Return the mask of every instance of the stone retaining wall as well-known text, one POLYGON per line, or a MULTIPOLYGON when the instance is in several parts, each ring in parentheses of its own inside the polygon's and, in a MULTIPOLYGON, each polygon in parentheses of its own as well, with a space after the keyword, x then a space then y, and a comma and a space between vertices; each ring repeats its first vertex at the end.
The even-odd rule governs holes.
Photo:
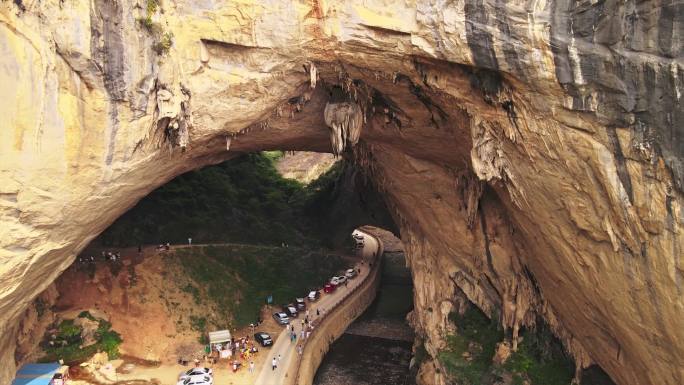
POLYGON ((314 331, 306 343, 299 365, 293 365, 286 377, 291 380, 284 382, 290 385, 311 385, 317 370, 333 342, 342 335, 351 323, 366 310, 375 298, 380 282, 382 267, 383 244, 377 237, 373 236, 378 244, 378 253, 370 272, 364 282, 357 287, 328 313, 315 327, 314 331))

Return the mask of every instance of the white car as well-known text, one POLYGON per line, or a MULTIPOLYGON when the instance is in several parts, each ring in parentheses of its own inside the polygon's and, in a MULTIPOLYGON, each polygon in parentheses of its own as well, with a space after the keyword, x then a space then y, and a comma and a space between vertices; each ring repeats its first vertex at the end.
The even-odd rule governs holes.
POLYGON ((194 375, 190 376, 185 379, 178 381, 177 385, 213 385, 213 380, 212 376, 208 375, 201 374, 199 375, 194 375))
POLYGON ((333 277, 330 282, 336 285, 339 286, 343 284, 347 281, 347 277, 345 276, 336 276, 338 277, 333 277))
POLYGON ((317 290, 311 290, 308 295, 308 299, 313 302, 318 300, 320 297, 320 292, 317 290))
POLYGON ((357 275, 357 271, 354 269, 348 269, 347 271, 346 269, 345 275, 347 278, 348 279, 352 279, 356 277, 357 275))
POLYGON ((290 320, 287 314, 283 312, 275 312, 277 313, 273 313, 273 317, 276 322, 282 325, 286 325, 289 324, 290 320))
POLYGON ((211 368, 199 367, 197 368, 193 368, 183 372, 180 374, 178 379, 179 381, 188 379, 189 378, 193 376, 207 375, 211 377, 213 374, 213 372, 211 368))

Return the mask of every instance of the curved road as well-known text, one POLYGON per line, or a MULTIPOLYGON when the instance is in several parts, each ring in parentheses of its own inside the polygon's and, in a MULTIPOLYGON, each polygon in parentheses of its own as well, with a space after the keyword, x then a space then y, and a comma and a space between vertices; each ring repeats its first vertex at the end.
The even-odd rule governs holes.
MULTIPOLYGON (((285 379, 285 375, 289 370, 291 365, 296 364, 296 349, 297 343, 300 343, 301 321, 304 313, 300 313, 300 317, 290 321, 295 327, 298 337, 296 343, 291 343, 287 330, 284 326, 282 332, 278 335, 274 344, 270 349, 266 359, 259 373, 255 382, 256 385, 282 385, 285 379), (274 357, 278 358, 279 354, 281 358, 276 370, 272 370, 271 364, 274 357)), ((308 304, 309 313, 312 320, 316 318, 316 309, 320 309, 322 315, 334 305, 346 292, 359 285, 367 278, 369 272, 369 268, 367 263, 361 266, 354 266, 361 268, 361 273, 355 278, 349 281, 348 287, 342 286, 338 287, 336 291, 330 294, 322 293, 321 298, 316 302, 308 304)), ((362 256, 365 262, 372 260, 374 253, 377 253, 379 246, 376 239, 368 234, 355 229, 355 232, 364 236, 364 247, 362 251, 362 256)))

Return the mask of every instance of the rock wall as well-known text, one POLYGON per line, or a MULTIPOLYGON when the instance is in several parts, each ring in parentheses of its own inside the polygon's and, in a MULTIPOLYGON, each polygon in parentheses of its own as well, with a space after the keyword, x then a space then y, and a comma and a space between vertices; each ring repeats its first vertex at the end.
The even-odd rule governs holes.
MULTIPOLYGON (((362 168, 384 196, 407 249, 416 289, 414 324, 435 356, 449 327, 447 317, 466 297, 503 323, 515 343, 516 330, 542 315, 582 367, 596 361, 618 384, 679 384, 684 382, 683 226, 684 144, 682 137, 682 3, 659 1, 535 1, 465 0, 461 1, 311 0, 254 2, 225 0, 168 0, 155 7, 142 0, 7 0, 0 2, 0 117, 0 336, 1 384, 11 378, 20 317, 36 296, 47 288, 88 242, 147 193, 181 173, 249 151, 267 150, 340 151, 362 168), (355 112, 350 121, 324 119, 327 103, 350 103, 355 112), (364 123, 357 131, 359 109, 364 123)), ((436 385, 447 381, 438 370, 424 377, 436 385)))

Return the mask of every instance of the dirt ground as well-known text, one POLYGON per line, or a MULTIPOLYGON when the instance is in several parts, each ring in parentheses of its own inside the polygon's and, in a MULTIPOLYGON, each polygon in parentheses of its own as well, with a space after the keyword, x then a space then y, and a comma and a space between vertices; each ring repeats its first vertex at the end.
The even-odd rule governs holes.
MULTIPOLYGON (((192 363, 186 366, 182 366, 174 362, 164 362, 157 366, 136 365, 130 373, 124 374, 116 369, 136 360, 124 360, 115 360, 111 371, 104 371, 107 378, 115 380, 114 385, 143 385, 152 384, 173 385, 177 383, 178 375, 182 372, 192 367, 192 363)), ((269 348, 258 346, 261 351, 252 357, 255 363, 255 370, 253 374, 248 371, 248 362, 242 361, 243 367, 233 374, 229 361, 224 359, 215 364, 208 361, 201 361, 201 366, 211 368, 214 372, 214 384, 227 385, 244 385, 253 384, 257 374, 264 363, 269 348)), ((264 322, 255 330, 268 332, 276 340, 283 327, 276 324, 272 319, 268 317, 270 310, 264 308, 263 315, 264 322)), ((77 376, 78 380, 72 385, 98 385, 105 383, 90 375, 77 376)), ((238 338, 253 334, 249 327, 241 330, 237 330, 234 334, 238 338)))
MULTIPOLYGON (((77 262, 61 276, 56 285, 60 294, 54 308, 59 318, 75 318, 83 309, 106 316, 112 324, 112 329, 121 334, 124 343, 119 347, 124 359, 112 361, 112 370, 105 370, 106 377, 122 385, 155 383, 160 384, 176 384, 179 373, 190 368, 177 363, 179 356, 190 360, 203 355, 203 345, 198 342, 199 332, 191 329, 190 315, 201 315, 212 309, 197 304, 192 295, 182 290, 187 281, 165 252, 159 252, 153 247, 146 247, 140 255, 136 249, 115 250, 121 254, 120 271, 115 275, 117 268, 101 257, 101 250, 91 249, 81 255, 89 258, 90 254, 96 259, 94 277, 89 277, 93 264, 77 262), (134 363, 134 369, 126 374, 116 372, 116 368, 121 368, 134 363)), ((249 384, 253 382, 246 363, 237 373, 232 373, 226 359, 214 365, 207 363, 215 372, 215 384, 249 384)), ((270 318, 270 309, 264 309, 262 315, 263 323, 255 330, 268 332, 275 338, 283 328, 270 318)), ((82 373, 74 384, 95 384, 106 382, 82 373)), ((250 327, 240 330, 231 330, 232 335, 237 338, 254 335, 250 327)), ((266 354, 261 352, 255 356, 256 374, 261 366, 266 354)))

